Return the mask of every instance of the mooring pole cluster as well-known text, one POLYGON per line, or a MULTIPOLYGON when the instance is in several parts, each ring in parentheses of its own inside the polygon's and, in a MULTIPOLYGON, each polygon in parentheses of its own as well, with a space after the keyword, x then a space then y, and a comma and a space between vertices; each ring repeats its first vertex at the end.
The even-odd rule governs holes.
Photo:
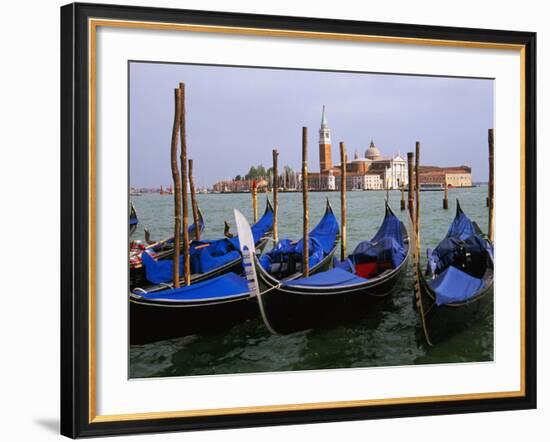
MULTIPOLYGON (((178 88, 175 89, 175 108, 171 144, 171 167, 174 186, 174 242, 173 265, 173 286, 176 288, 180 287, 180 254, 183 250, 183 275, 185 285, 190 285, 190 279, 189 242, 188 227, 188 206, 187 195, 188 169, 186 137, 185 108, 185 83, 180 83, 178 88), (178 143, 178 134, 181 146, 180 162, 181 174, 178 166, 177 157, 178 143)), ((197 207, 196 224, 196 228, 200 228, 198 221, 198 209, 197 207)), ((200 234, 196 231, 197 238, 200 234)), ((192 161, 189 168, 192 169, 192 161)), ((194 192, 194 184, 193 186, 192 195, 194 192)))

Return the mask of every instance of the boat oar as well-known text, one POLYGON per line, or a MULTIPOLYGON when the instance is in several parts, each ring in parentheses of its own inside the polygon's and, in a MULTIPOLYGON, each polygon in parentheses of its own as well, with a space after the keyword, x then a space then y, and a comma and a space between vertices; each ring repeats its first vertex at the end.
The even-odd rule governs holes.
POLYGON ((261 297, 254 261, 255 251, 255 244, 253 235, 249 223, 241 212, 234 208, 234 214, 239 240, 240 248, 243 259, 243 266, 248 285, 249 292, 252 297, 257 297, 259 307, 262 318, 269 331, 273 334, 277 334, 270 324, 265 311, 261 297))

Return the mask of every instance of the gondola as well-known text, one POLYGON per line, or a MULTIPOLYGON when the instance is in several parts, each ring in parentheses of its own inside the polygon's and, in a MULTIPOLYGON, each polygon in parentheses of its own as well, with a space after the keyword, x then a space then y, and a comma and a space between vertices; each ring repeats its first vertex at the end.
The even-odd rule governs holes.
MULTIPOLYGON (((259 281, 260 290, 265 290, 284 281, 299 278, 302 274, 302 264, 303 240, 294 241, 284 239, 279 241, 269 252, 262 254, 259 258, 259 265, 257 274, 259 281)), ((310 275, 330 268, 339 238, 339 226, 329 201, 327 197, 325 212, 317 225, 309 234, 309 253, 310 275)))
MULTIPOLYGON (((258 314, 257 302, 252 297, 246 280, 242 275, 242 260, 238 236, 209 242, 195 240, 191 245, 192 263, 196 265, 208 263, 213 266, 211 270, 202 274, 195 273, 191 278, 191 285, 173 288, 171 282, 166 282, 144 288, 138 287, 131 290, 129 298, 130 304, 130 345, 137 345, 196 333, 217 331, 258 314), (225 251, 217 261, 211 254, 198 258, 196 257, 210 248, 225 251), (209 244, 202 249, 201 244, 209 244)), ((273 227, 273 209, 268 199, 263 217, 251 228, 252 244, 256 247, 263 248, 273 227)), ((171 260, 163 260, 161 269, 157 265, 156 272, 167 272, 159 278, 163 280, 172 274, 171 260)), ((144 254, 145 265, 147 270, 149 255, 144 254)))
MULTIPOLYGON (((164 259, 172 256, 174 237, 170 237, 147 245, 140 241, 135 240, 131 242, 130 246, 129 257, 130 275, 129 279, 131 288, 141 285, 146 283, 144 270, 142 260, 142 253, 146 250, 157 259, 164 259)), ((199 231, 202 233, 205 227, 205 222, 202 212, 199 207, 198 211, 199 217, 199 231)), ((193 223, 188 229, 189 237, 193 239, 195 232, 195 224, 193 223)))
MULTIPOLYGON (((192 284, 212 278, 228 272, 242 273, 242 258, 239 246, 239 238, 236 236, 231 238, 224 238, 213 240, 206 240, 192 241, 189 248, 191 273, 190 279, 192 284)), ((146 282, 138 287, 149 293, 164 290, 172 286, 173 268, 172 252, 168 255, 155 256, 154 252, 147 249, 142 253, 142 260, 146 282)), ((262 250, 266 245, 273 228, 273 207, 267 198, 264 214, 252 227, 255 246, 258 250, 262 250)), ((180 256, 180 274, 183 275, 183 256, 180 256)))
POLYGON ((482 232, 478 225, 466 216, 457 200, 456 214, 445 237, 434 250, 427 249, 428 262, 425 271, 421 271, 419 262, 416 269, 419 280, 419 295, 421 304, 419 310, 428 342, 436 343, 467 327, 473 320, 484 314, 492 307, 493 297, 493 280, 494 274, 493 245, 482 232))
POLYGON ((135 231, 137 227, 138 223, 138 219, 136 211, 134 206, 132 202, 131 206, 129 220, 129 235, 132 235, 135 231))
MULTIPOLYGON (((372 303, 389 295, 398 278, 406 266, 409 254, 409 239, 407 230, 386 203, 385 217, 378 231, 371 241, 365 241, 359 244, 351 255, 342 262, 335 260, 335 268, 306 277, 302 277, 261 287, 258 276, 262 271, 260 261, 252 254, 249 266, 245 260, 245 268, 252 287, 257 296, 261 314, 266 326, 272 333, 281 334, 317 327, 329 326, 345 321, 357 319, 364 316, 372 303)), ((240 236, 241 229, 246 230, 246 225, 242 222, 238 224, 240 236)), ((247 253, 249 248, 245 243, 243 253, 247 253)))

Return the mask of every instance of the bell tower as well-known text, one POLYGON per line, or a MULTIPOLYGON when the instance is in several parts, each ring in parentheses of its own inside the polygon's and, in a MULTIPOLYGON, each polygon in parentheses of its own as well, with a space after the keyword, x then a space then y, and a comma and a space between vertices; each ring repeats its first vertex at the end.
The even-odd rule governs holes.
POLYGON ((325 105, 323 105, 322 117, 321 124, 319 131, 319 147, 320 169, 320 173, 326 172, 333 168, 331 149, 330 129, 329 129, 327 120, 326 116, 325 105))

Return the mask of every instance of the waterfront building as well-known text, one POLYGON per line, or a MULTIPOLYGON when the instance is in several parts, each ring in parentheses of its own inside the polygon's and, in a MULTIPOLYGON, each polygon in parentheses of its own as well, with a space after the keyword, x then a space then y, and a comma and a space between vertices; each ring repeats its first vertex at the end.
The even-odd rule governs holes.
POLYGON ((420 166, 420 183, 423 184, 440 185, 443 187, 447 182, 450 187, 472 187, 472 181, 471 168, 463 165, 463 166, 446 167, 426 166, 420 166))
MULTIPOLYGON (((363 158, 356 149, 353 159, 346 162, 347 188, 358 190, 375 190, 388 188, 395 189, 408 184, 407 173, 407 162, 399 153, 391 157, 383 158, 379 150, 371 139, 369 147, 365 151, 363 158)), ((332 160, 330 127, 329 129, 326 107, 323 106, 319 136, 319 172, 310 172, 309 176, 310 190, 339 190, 341 181, 341 165, 334 166, 332 160)))

